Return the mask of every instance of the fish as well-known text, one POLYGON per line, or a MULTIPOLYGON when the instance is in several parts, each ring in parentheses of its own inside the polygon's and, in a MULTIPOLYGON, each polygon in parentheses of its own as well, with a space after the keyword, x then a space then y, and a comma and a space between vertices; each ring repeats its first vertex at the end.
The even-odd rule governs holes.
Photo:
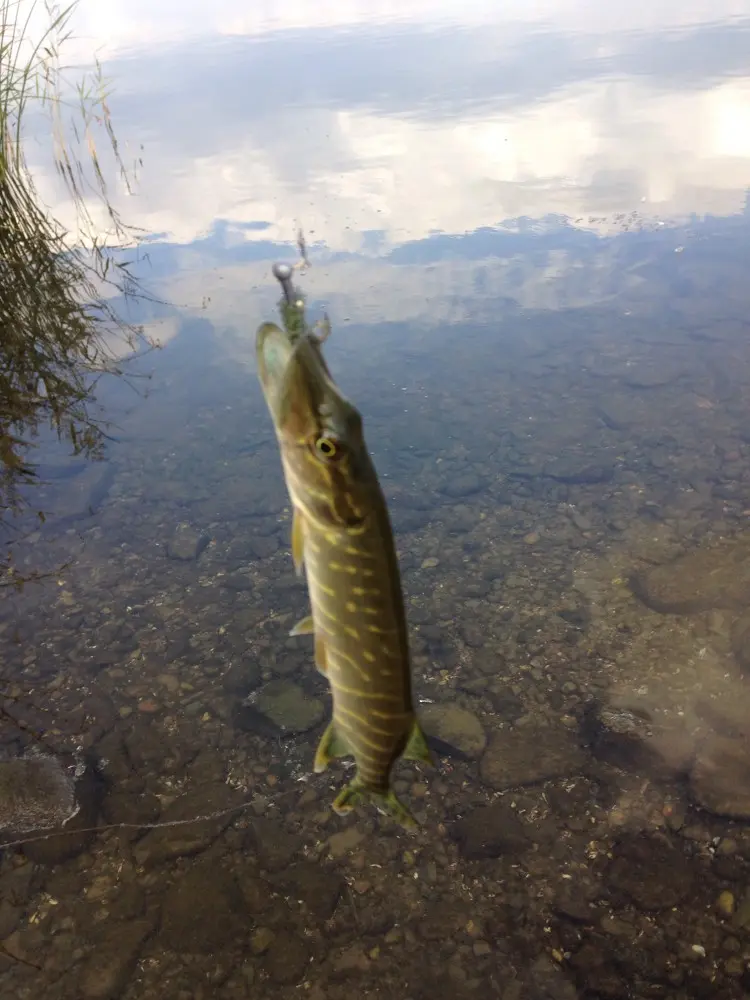
POLYGON ((280 307, 284 329, 272 322, 261 323, 256 336, 257 375, 275 428, 284 477, 292 508, 292 555, 296 574, 306 576, 311 612, 291 630, 291 635, 313 635, 315 665, 328 681, 332 697, 332 716, 318 746, 314 762, 315 773, 324 772, 334 758, 354 757, 355 776, 336 796, 332 809, 341 816, 368 802, 409 830, 418 826, 410 810, 398 799, 391 785, 392 769, 399 758, 434 764, 414 707, 407 625, 397 554, 388 509, 365 439, 361 414, 336 385, 321 349, 331 330, 328 318, 310 328, 305 321, 303 298, 291 282, 291 266, 273 266, 284 292, 280 307))

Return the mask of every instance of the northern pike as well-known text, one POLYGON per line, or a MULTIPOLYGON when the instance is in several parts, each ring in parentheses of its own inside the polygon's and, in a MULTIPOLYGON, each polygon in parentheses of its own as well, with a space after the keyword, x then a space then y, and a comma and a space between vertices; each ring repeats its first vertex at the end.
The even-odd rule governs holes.
POLYGON ((349 813, 354 806, 368 801, 407 828, 417 824, 391 788, 391 771, 398 758, 433 763, 413 705, 407 628, 398 563, 386 502, 365 442, 361 414, 336 386, 321 350, 330 329, 328 319, 312 328, 305 321, 304 300, 291 281, 292 267, 279 264, 273 269, 284 290, 280 305, 284 329, 271 322, 260 325, 256 339, 258 374, 279 442, 284 477, 293 510, 292 553, 297 574, 305 571, 312 613, 292 628, 291 635, 313 634, 315 667, 329 680, 333 703, 332 718, 319 743, 314 764, 315 772, 324 772, 332 758, 353 756, 357 768, 353 780, 339 793, 332 806, 338 814, 349 813))

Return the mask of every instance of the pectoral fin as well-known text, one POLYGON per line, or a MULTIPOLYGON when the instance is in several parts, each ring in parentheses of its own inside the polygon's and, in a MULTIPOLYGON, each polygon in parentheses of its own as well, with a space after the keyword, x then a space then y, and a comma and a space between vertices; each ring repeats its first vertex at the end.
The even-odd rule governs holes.
POLYGON ((314 634, 314 624, 312 615, 308 615, 302 619, 290 630, 289 635, 292 636, 300 636, 314 634))
POLYGON ((301 513, 295 508, 293 513, 292 528, 292 552, 295 571, 298 576, 301 575, 304 561, 304 523, 301 513))

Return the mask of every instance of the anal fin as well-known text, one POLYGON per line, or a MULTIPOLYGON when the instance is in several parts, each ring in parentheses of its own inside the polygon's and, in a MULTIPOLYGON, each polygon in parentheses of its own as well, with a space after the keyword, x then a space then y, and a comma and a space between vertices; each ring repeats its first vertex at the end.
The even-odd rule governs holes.
POLYGON ((417 761, 431 766, 435 765, 426 741, 424 734, 417 719, 414 719, 405 748, 401 756, 404 759, 417 761))

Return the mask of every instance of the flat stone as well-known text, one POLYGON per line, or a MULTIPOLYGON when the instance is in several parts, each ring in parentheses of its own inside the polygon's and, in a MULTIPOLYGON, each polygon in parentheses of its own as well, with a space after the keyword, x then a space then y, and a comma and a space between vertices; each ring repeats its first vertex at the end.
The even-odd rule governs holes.
POLYGON ((302 837, 297 834, 286 831, 274 821, 260 817, 254 820, 248 830, 248 844, 253 847, 260 863, 263 868, 269 871, 277 871, 287 868, 292 860, 302 848, 304 842, 302 837))
POLYGON ((465 759, 478 759, 486 748, 487 738, 480 720, 471 712, 457 705, 449 703, 438 703, 430 705, 425 705, 420 708, 419 717, 428 741, 438 754, 458 757, 465 759))
POLYGON ((88 464, 87 468, 71 479, 64 480, 54 491, 54 501, 50 506, 54 512, 45 525, 45 530, 58 530, 64 526, 93 515, 99 508, 108 496, 116 474, 116 466, 110 461, 97 461, 88 464))
POLYGON ((500 730, 492 736, 480 762, 480 778, 487 786, 499 791, 540 782, 553 778, 577 774, 585 764, 585 757, 573 732, 563 728, 526 726, 519 728, 500 730))
POLYGON ((6 938, 15 931, 19 924, 23 915, 22 907, 14 906, 9 900, 3 899, 0 902, 0 941, 6 938))
POLYGON ((525 710, 522 700, 508 687, 501 682, 495 682, 488 687, 486 694, 492 705, 494 711, 500 720, 506 722, 514 722, 524 714, 525 710))
POLYGON ((741 737, 735 738, 714 735, 707 738, 698 750, 690 775, 690 788, 692 796, 697 804, 708 811, 717 815, 744 820, 750 819, 750 739, 741 737))
POLYGON ((447 479, 442 487, 442 493, 447 496, 453 498, 463 498, 480 492, 487 486, 487 481, 482 477, 474 473, 468 472, 447 479))
POLYGON ((0 828, 10 830, 17 834, 55 828, 72 817, 77 808, 75 793, 75 781, 72 771, 59 759, 51 755, 38 756, 0 761, 0 828))
POLYGON ((254 558, 258 560, 266 559, 273 555, 279 548, 280 545, 279 538, 274 534, 263 536, 259 535, 248 539, 248 553, 254 558))
POLYGON ((638 707, 595 701, 586 708, 581 727, 581 737, 598 759, 620 768, 657 778, 686 777, 693 755, 693 740, 682 725, 674 723, 667 729, 664 724, 654 726, 649 713, 638 707))
POLYGON ((345 880, 338 872, 311 862, 298 862, 272 878, 273 883, 282 887, 285 893, 304 903, 309 911, 321 920, 328 920, 332 916, 345 885, 345 880))
POLYGON ((209 537, 186 523, 180 523, 175 529, 173 534, 167 544, 167 555, 172 559, 182 561, 191 561, 196 559, 209 543, 209 537))
POLYGON ((122 924, 111 924, 104 938, 98 942, 95 951, 84 964, 79 984, 80 994, 84 1000, 115 1000, 122 994, 129 984, 139 956, 145 942, 154 929, 154 922, 145 918, 122 924))
POLYGON ((195 820, 183 825, 159 828, 149 831, 133 849, 137 864, 146 866, 158 865, 177 857, 195 855, 206 849, 234 819, 238 813, 226 812, 219 816, 212 815, 240 804, 243 800, 239 793, 225 785, 210 784, 204 787, 194 788, 170 804, 162 814, 160 821, 195 820), (208 815, 213 817, 202 821, 199 817, 208 815))
POLYGON ((745 609, 750 605, 750 536, 744 534, 732 539, 726 539, 709 546, 702 547, 663 564, 635 574, 630 581, 633 593, 650 608, 661 613, 690 614, 714 608, 745 609))
POLYGON ((168 948, 177 952, 212 954, 232 947, 249 934, 252 924, 250 916, 246 909, 243 895, 236 881, 231 874, 213 865, 202 864, 182 873, 166 893, 163 904, 160 940, 168 948))
POLYGON ((475 809, 451 827, 450 835, 458 843, 462 855, 469 859, 492 858, 507 854, 516 854, 524 851, 532 845, 523 823, 509 804, 500 801, 489 806, 475 809))
POLYGON ((632 404, 632 398, 614 395, 608 398, 598 401, 595 411, 608 428, 615 430, 626 430, 638 422, 638 415, 632 404))
POLYGON ((264 964, 266 972, 271 981, 279 985, 291 985, 301 980, 310 961, 311 955, 309 947, 305 941, 297 935, 282 929, 275 937, 264 958, 264 964))
POLYGON ((613 861, 608 870, 606 880, 609 887, 623 893, 644 911, 653 912, 672 908, 680 903, 691 891, 694 877, 691 865, 680 849, 672 845, 663 838, 651 837, 645 833, 624 838, 612 848, 613 861))
POLYGON ((575 986, 565 975, 558 965, 545 955, 541 955, 531 963, 527 977, 528 991, 519 994, 523 997, 545 998, 543 1000, 577 1000, 579 994, 575 986))
POLYGON ((229 667, 222 677, 222 685, 227 693, 241 698, 245 697, 261 684, 262 674, 260 664, 254 660, 238 660, 229 667))
POLYGON ((599 460, 593 459, 583 452, 581 455, 562 455, 546 464, 543 471, 544 475, 562 483, 573 484, 596 484, 610 481, 613 476, 614 467, 612 462, 603 458, 599 460))
POLYGON ((644 362, 629 365, 623 369, 620 377, 622 382, 629 387, 637 389, 651 389, 665 386, 674 382, 683 377, 688 370, 683 364, 673 365, 661 357, 658 361, 644 362))
POLYGON ((323 704, 319 699, 309 697, 302 688, 288 680, 281 679, 269 682, 259 691, 256 704, 258 710, 285 734, 303 733, 317 726, 323 719, 325 712, 323 704))
POLYGON ((135 840, 143 833, 143 829, 138 829, 138 824, 148 825, 156 821, 159 817, 161 810, 161 801, 154 795, 141 792, 131 792, 115 788, 104 799, 102 809, 105 820, 112 824, 127 824, 120 832, 120 836, 127 840, 135 840))
POLYGON ((576 924, 590 925, 596 922, 596 911, 592 909, 587 900, 575 894, 563 894, 556 899, 554 905, 554 909, 557 914, 576 924))
POLYGON ((103 786, 94 768, 88 765, 82 776, 76 780, 75 791, 78 812, 64 824, 60 832, 49 835, 45 830, 43 839, 37 840, 24 844, 21 849, 24 855, 30 860, 38 864, 53 866, 79 855, 86 849, 95 837, 103 786))
POLYGON ((355 826, 350 826, 345 829, 331 835, 328 841, 328 847, 331 858, 340 858, 358 846, 364 838, 363 832, 355 826))

